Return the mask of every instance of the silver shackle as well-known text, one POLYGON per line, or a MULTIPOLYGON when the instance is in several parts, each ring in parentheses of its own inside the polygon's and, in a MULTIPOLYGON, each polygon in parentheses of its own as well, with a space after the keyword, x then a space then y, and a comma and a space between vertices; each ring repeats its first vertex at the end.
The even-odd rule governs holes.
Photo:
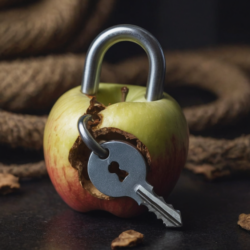
POLYGON ((91 44, 86 56, 83 74, 81 89, 82 93, 90 95, 94 95, 97 93, 99 84, 100 74, 103 58, 107 50, 113 45, 119 42, 124 41, 128 41, 133 42, 139 45, 144 49, 148 56, 149 60, 149 73, 147 82, 147 86, 146 97, 147 101, 153 101, 161 99, 163 94, 163 85, 165 77, 165 68, 166 70, 164 54, 161 47, 159 43, 154 36, 153 36, 147 31, 137 26, 131 25, 117 25, 106 30, 99 34, 95 40, 91 44))

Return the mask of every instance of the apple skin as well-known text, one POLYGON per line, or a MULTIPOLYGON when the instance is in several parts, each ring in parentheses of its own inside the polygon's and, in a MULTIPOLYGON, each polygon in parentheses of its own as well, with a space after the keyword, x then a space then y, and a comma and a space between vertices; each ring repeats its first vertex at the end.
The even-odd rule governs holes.
MULTIPOLYGON (((174 99, 165 93, 162 99, 152 102, 147 102, 145 98, 146 88, 141 86, 112 84, 104 84, 100 83, 97 95, 97 100, 107 106, 105 110, 101 111, 102 120, 97 129, 108 127, 112 127, 117 128, 132 134, 138 138, 148 148, 151 158, 151 164, 147 176, 147 181, 153 186, 155 193, 166 198, 172 190, 178 179, 187 157, 189 132, 185 118, 179 106, 174 99), (127 86, 129 91, 125 102, 119 102, 121 94, 121 87, 127 86)), ((128 197, 116 198, 112 200, 105 200, 94 197, 87 191, 82 186, 79 180, 77 170, 72 167, 68 159, 69 152, 79 134, 77 127, 77 122, 79 117, 84 114, 89 106, 91 97, 81 93, 80 86, 67 92, 62 96, 58 100, 51 111, 46 124, 44 138, 44 155, 49 176, 55 188, 64 201, 72 208, 78 211, 83 212, 94 210, 104 210, 120 217, 129 217, 137 215, 146 210, 144 206, 140 206, 132 199, 128 197)))

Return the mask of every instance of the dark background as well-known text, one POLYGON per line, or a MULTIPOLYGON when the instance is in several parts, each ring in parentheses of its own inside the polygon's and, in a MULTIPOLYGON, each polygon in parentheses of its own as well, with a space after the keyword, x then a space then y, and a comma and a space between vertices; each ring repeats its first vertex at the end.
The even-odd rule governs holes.
MULTIPOLYGON (((250 44, 250 17, 249 13, 250 7, 250 0, 184 0, 118 0, 115 9, 109 21, 105 27, 109 27, 113 25, 126 23, 138 25, 150 31, 159 41, 164 50, 183 50, 217 46, 217 45, 236 44, 250 44)), ((143 54, 143 50, 134 44, 126 43, 122 44, 118 44, 111 48, 107 54, 106 59, 113 62, 118 61, 133 55, 143 54)))
MULTIPOLYGON (((175 189, 167 201, 182 211, 184 227, 180 229, 166 229, 162 224, 153 214, 149 213, 137 218, 121 219, 104 212, 77 213, 68 207, 57 194, 48 177, 43 179, 31 180, 21 183, 22 187, 20 191, 0 198, 0 250, 10 250, 14 249, 25 250, 33 249, 42 250, 77 250, 81 249, 96 250, 110 249, 110 242, 124 230, 134 229, 146 235, 144 245, 134 249, 155 250, 162 249, 181 250, 186 249, 219 250, 237 249, 250 250, 250 233, 237 227, 239 213, 250 213, 250 202, 249 197, 250 183, 248 178, 241 178, 227 179, 214 182, 208 182, 201 177, 184 170, 175 189)), ((128 23, 138 25, 150 31, 160 42, 164 50, 186 50, 230 44, 250 44, 250 17, 249 13, 250 0, 170 0, 117 0, 117 4, 110 19, 103 29, 118 24, 128 23)), ((145 53, 139 46, 131 43, 122 43, 114 45, 108 52, 105 59, 111 62, 116 62, 129 57, 145 53)), ((43 152, 33 153, 23 150, 10 150, 6 148, 0 148, 1 157, 5 157, 5 163, 13 163, 13 154, 18 164, 43 158, 43 152)), ((209 136, 233 138, 249 131, 250 118, 248 121, 222 130, 210 131, 209 136)), ((197 92, 191 89, 188 93, 186 89, 183 93, 190 97, 182 106, 199 96, 201 92, 197 92)), ((179 90, 172 94, 182 104, 183 97, 179 90)), ((202 92, 203 100, 210 100, 207 93, 202 92)))

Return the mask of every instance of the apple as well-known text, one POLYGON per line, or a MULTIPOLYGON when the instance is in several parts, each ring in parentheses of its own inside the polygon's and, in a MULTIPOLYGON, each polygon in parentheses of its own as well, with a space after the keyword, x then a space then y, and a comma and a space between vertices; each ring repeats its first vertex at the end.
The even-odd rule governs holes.
MULTIPOLYGON (((159 195, 167 198, 176 183, 187 158, 189 133, 187 124, 181 109, 175 100, 167 94, 163 92, 163 98, 159 100, 149 102, 145 99, 146 87, 127 85, 100 83, 98 91, 96 95, 96 108, 100 103, 106 106, 101 109, 95 115, 95 121, 98 116, 100 120, 90 128, 97 141, 103 140, 120 139, 134 142, 145 157, 148 163, 148 168, 147 181, 154 187, 154 191, 159 195), (126 86, 129 90, 125 101, 121 103, 121 87, 126 86)), ((81 212, 85 212, 93 210, 104 210, 121 217, 130 217, 136 215, 146 210, 142 206, 138 206, 134 200, 128 197, 113 198, 105 195, 96 189, 89 179, 87 173, 87 163, 90 152, 80 139, 77 124, 79 117, 86 113, 90 105, 93 101, 93 97, 82 93, 80 86, 66 92, 55 104, 50 113, 46 124, 44 138, 44 155, 49 176, 55 188, 64 201, 71 207, 76 210, 81 212)))

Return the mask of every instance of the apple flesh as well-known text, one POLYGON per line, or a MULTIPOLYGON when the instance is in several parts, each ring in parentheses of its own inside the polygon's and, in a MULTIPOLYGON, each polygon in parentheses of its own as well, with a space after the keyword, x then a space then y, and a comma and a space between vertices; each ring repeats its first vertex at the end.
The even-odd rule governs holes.
MULTIPOLYGON (((154 187, 154 191, 165 198, 168 196, 176 183, 186 160, 188 149, 188 140, 189 134, 187 124, 184 116, 179 106, 174 99, 164 92, 163 99, 151 102, 147 102, 145 98, 146 88, 139 86, 125 85, 129 91, 125 102, 120 102, 121 94, 121 89, 124 85, 116 84, 100 84, 98 92, 96 96, 97 101, 105 105, 107 107, 99 113, 101 117, 101 121, 95 129, 109 128, 111 127, 119 129, 133 135, 147 147, 151 161, 147 176, 147 181, 154 187)), ((85 113, 90 104, 91 97, 81 93, 80 86, 67 92, 61 96, 52 109, 48 118, 45 129, 44 140, 44 155, 49 176, 58 193, 69 206, 78 211, 85 212, 93 210, 104 210, 121 217, 129 217, 137 215, 143 211, 142 206, 139 207, 135 201, 128 197, 124 197, 111 199, 96 195, 86 190, 79 180, 78 171, 72 167, 69 161, 69 153, 79 134, 77 127, 78 118, 85 113)))

